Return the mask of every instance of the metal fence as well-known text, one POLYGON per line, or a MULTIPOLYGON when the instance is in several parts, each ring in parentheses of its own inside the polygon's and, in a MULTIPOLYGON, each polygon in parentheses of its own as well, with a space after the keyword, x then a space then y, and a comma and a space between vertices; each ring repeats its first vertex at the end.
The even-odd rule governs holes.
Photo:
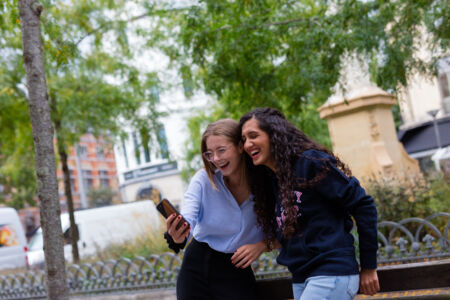
MULTIPOLYGON (((67 271, 68 284, 71 295, 110 293, 122 291, 169 288, 175 286, 177 274, 181 264, 182 254, 165 253, 160 255, 151 255, 147 257, 136 257, 132 259, 122 258, 118 260, 112 260, 68 266, 67 271)), ((378 261, 380 265, 386 264, 411 262, 450 258, 449 241, 450 213, 437 213, 425 219, 415 218, 405 219, 399 222, 383 221, 378 224, 378 238, 379 242, 378 261)), ((25 273, 0 276, 0 299, 41 299, 46 297, 45 284, 45 273, 41 271, 29 271, 25 273)), ((276 264, 276 252, 264 254, 252 265, 258 280, 269 278, 291 276, 286 268, 276 264)))

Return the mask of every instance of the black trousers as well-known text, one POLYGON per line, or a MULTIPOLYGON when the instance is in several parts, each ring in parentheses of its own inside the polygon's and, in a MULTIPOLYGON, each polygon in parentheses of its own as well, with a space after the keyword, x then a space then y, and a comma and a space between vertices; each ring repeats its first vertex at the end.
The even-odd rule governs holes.
POLYGON ((177 281, 177 300, 252 300, 256 299, 256 281, 251 266, 245 269, 237 268, 231 263, 231 258, 232 254, 221 253, 210 248, 208 244, 199 242, 193 239, 185 251, 183 260, 177 281))

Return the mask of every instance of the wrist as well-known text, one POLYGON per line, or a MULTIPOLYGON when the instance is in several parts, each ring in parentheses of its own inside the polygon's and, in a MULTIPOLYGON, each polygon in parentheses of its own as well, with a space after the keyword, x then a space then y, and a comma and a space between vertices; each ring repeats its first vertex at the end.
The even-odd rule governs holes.
POLYGON ((265 240, 264 240, 266 248, 266 252, 270 252, 274 250, 275 246, 274 243, 272 239, 267 239, 265 240))

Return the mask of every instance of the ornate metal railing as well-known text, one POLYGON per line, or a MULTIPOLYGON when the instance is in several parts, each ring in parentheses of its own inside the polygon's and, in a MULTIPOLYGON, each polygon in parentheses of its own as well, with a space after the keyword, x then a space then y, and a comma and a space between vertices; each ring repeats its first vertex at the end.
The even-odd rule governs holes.
MULTIPOLYGON (((86 263, 78 265, 70 265, 67 269, 68 284, 71 295, 110 293, 115 291, 169 288, 175 286, 177 274, 181 264, 181 256, 170 253, 165 253, 160 255, 151 255, 147 257, 136 257, 132 259, 122 258, 118 260, 109 260, 104 262, 86 263)), ((449 239, 450 213, 438 213, 425 219, 415 218, 409 218, 399 222, 385 221, 379 223, 378 228, 379 245, 378 260, 379 264, 402 263, 435 259, 450 258, 449 239)), ((45 284, 45 273, 41 271, 30 271, 22 274, 0 275, 0 299, 41 299, 46 297, 45 284)), ((263 254, 253 265, 257 279, 289 276, 287 269, 276 264, 276 252, 263 254)))

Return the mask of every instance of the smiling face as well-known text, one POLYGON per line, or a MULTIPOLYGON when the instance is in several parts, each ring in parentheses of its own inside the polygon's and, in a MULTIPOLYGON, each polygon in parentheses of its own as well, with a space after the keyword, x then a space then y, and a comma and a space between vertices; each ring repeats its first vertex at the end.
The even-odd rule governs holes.
POLYGON ((243 124, 242 129, 242 136, 244 143, 244 150, 249 154, 253 161, 253 165, 264 165, 270 168, 275 172, 275 161, 273 156, 270 150, 270 139, 268 134, 260 128, 258 121, 254 117, 243 124))
POLYGON ((211 157, 211 162, 216 168, 220 170, 225 177, 230 176, 239 175, 240 169, 240 164, 242 152, 243 152, 242 147, 237 146, 227 138, 222 136, 216 135, 210 135, 206 140, 206 151, 213 153, 211 157))

